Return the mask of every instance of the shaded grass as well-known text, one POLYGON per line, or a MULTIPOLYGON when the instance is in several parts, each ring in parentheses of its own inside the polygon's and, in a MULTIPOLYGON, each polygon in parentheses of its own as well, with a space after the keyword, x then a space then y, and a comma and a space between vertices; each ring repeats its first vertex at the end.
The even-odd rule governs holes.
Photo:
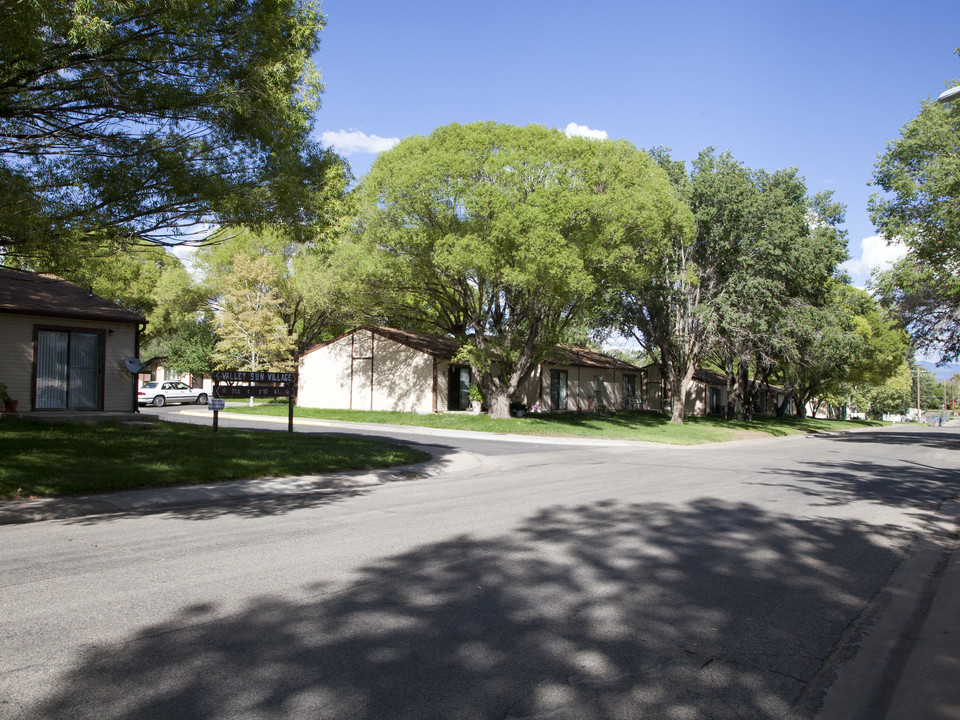
MULTIPOLYGON (((685 445, 755 438, 847 430, 859 427, 876 427, 886 424, 875 421, 844 421, 789 418, 781 421, 768 417, 760 417, 750 423, 724 420, 718 417, 688 417, 683 425, 672 424, 666 414, 641 411, 623 411, 608 417, 587 413, 553 413, 531 414, 523 418, 494 419, 485 414, 454 413, 422 414, 374 411, 317 409, 296 407, 295 417, 381 424, 526 435, 584 437, 633 440, 685 445)), ((228 411, 249 414, 286 416, 289 410, 285 403, 274 403, 253 408, 231 406, 228 411)))
POLYGON ((366 439, 221 428, 216 434, 210 427, 157 421, 150 426, 109 423, 76 424, 40 422, 3 417, 0 421, 0 498, 80 494, 274 476, 301 475, 392 466, 424 461, 430 455, 406 446, 366 439))

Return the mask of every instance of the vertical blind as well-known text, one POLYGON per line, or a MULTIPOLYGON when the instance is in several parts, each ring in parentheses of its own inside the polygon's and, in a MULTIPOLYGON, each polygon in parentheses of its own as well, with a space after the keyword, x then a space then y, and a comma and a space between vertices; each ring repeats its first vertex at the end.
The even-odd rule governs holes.
POLYGON ((63 330, 38 330, 37 342, 36 409, 100 409, 102 393, 102 336, 98 333, 63 330))

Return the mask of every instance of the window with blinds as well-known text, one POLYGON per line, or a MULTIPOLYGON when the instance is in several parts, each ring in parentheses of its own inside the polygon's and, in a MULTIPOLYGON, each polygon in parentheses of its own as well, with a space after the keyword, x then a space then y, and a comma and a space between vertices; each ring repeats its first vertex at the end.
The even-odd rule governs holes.
POLYGON ((103 335, 99 332, 65 329, 38 329, 36 348, 36 409, 74 409, 97 410, 102 409, 103 378, 103 335))

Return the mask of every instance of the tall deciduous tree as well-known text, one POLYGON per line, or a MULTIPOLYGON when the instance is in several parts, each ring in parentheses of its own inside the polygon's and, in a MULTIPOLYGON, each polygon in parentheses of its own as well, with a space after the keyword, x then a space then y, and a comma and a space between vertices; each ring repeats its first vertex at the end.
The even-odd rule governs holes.
POLYGON ((788 322, 784 327, 786 355, 776 359, 774 375, 785 391, 777 416, 782 416, 789 401, 794 400, 800 417, 804 415, 808 404, 816 405, 826 397, 849 397, 851 387, 881 386, 898 372, 905 362, 909 351, 906 335, 878 306, 875 300, 865 291, 835 280, 825 303, 818 305, 799 305, 788 316, 788 322))
POLYGON ((218 367, 251 371, 285 371, 292 369, 292 355, 295 338, 290 335, 279 311, 281 302, 271 282, 272 271, 268 258, 262 257, 251 260, 241 253, 236 256, 230 276, 226 280, 220 300, 216 320, 218 338, 213 358, 218 367))
POLYGON ((944 361, 960 358, 960 199, 960 101, 945 105, 924 101, 917 116, 902 128, 900 138, 890 143, 876 165, 873 183, 885 192, 871 196, 869 205, 874 223, 886 240, 904 242, 909 254, 890 271, 874 278, 873 283, 886 303, 898 311, 919 349, 939 351, 944 361))
POLYGON ((675 232, 666 243, 648 244, 636 257, 637 276, 617 293, 621 330, 635 335, 661 366, 672 392, 672 422, 682 422, 694 371, 709 353, 728 374, 728 396, 750 417, 756 383, 751 382, 751 370, 769 371, 776 358, 790 352, 796 358, 790 327, 799 328, 802 309, 826 295, 827 282, 844 256, 842 236, 834 229, 843 213, 826 195, 808 199, 804 183, 793 170, 771 173, 750 170, 727 153, 718 156, 709 148, 696 158, 688 177, 684 164, 671 160, 666 150, 657 148, 653 154, 668 173, 677 192, 693 212, 693 233, 675 232))
POLYGON ((323 23, 318 4, 307 0, 159 0, 83 2, 30 0, 0 3, 0 252, 25 256, 51 246, 75 253, 87 242, 177 242, 189 239, 199 223, 260 225, 281 222, 292 231, 308 233, 327 219, 323 197, 328 179, 343 176, 342 160, 310 141, 309 133, 323 84, 311 60, 323 23))
POLYGON ((508 416, 510 400, 521 381, 568 330, 595 311, 594 302, 605 288, 609 271, 626 261, 644 242, 662 242, 682 209, 674 199, 665 175, 645 154, 626 142, 567 138, 562 132, 535 125, 520 127, 491 123, 443 126, 427 137, 410 137, 379 157, 361 185, 361 236, 370 256, 376 253, 378 274, 368 278, 367 287, 374 312, 406 320, 406 324, 452 334, 463 340, 462 359, 480 371, 483 388, 493 416, 508 416))
MULTIPOLYGON (((622 266, 606 309, 602 315, 604 324, 616 327, 624 335, 636 339, 646 353, 656 361, 667 380, 673 402, 671 423, 683 423, 686 403, 694 372, 715 341, 715 320, 711 304, 716 292, 717 275, 704 263, 702 238, 697 235, 690 217, 678 216, 678 221, 662 242, 644 243, 637 247, 631 262, 622 266)), ((666 172, 679 198, 689 203, 691 189, 684 163, 671 160, 665 148, 655 148, 650 154, 666 172)))
POLYGON ((716 301, 718 342, 717 357, 728 376, 728 418, 738 410, 747 421, 752 418, 756 391, 762 386, 767 374, 779 358, 802 360, 803 326, 818 331, 806 320, 829 302, 832 280, 846 255, 846 237, 836 228, 843 218, 843 209, 826 194, 808 197, 805 183, 795 169, 767 172, 729 166, 730 158, 721 158, 718 164, 703 156, 697 172, 711 176, 704 206, 708 217, 719 217, 730 221, 716 246, 716 261, 724 280, 716 301), (729 174, 735 178, 728 201, 723 200, 729 174), (736 206, 732 220, 728 202, 736 206))
POLYGON ((235 228, 226 228, 211 236, 212 243, 200 249, 195 256, 197 265, 204 274, 204 284, 215 304, 229 282, 239 255, 244 255, 249 262, 262 257, 269 271, 265 278, 279 301, 277 310, 291 336, 295 338, 294 353, 301 354, 318 342, 344 330, 353 316, 340 295, 340 279, 335 270, 331 244, 297 243, 282 234, 266 230, 257 233, 235 228))

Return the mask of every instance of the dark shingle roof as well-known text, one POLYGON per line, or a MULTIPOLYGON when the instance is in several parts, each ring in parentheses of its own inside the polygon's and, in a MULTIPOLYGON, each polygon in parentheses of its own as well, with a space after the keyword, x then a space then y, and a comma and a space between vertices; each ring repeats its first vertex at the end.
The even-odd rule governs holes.
POLYGON ((42 275, 0 266, 0 312, 132 323, 145 323, 146 319, 136 313, 124 309, 74 284, 54 276, 42 275))
MULTIPOLYGON (((460 348, 462 344, 453 338, 441 335, 415 332, 383 327, 363 327, 340 336, 345 337, 360 329, 364 329, 442 360, 452 360, 460 348)), ((596 351, 581 347, 558 345, 549 355, 545 364, 601 368, 623 370, 639 370, 639 368, 596 351)), ((306 352, 324 347, 333 340, 315 346, 306 352)))
POLYGON ((451 360, 460 348, 460 343, 454 339, 446 336, 400 330, 383 327, 368 328, 377 334, 435 357, 446 360, 451 360))
POLYGON ((547 356, 546 364, 588 367, 631 371, 630 370, 640 371, 639 367, 594 350, 577 346, 559 345, 547 356))

